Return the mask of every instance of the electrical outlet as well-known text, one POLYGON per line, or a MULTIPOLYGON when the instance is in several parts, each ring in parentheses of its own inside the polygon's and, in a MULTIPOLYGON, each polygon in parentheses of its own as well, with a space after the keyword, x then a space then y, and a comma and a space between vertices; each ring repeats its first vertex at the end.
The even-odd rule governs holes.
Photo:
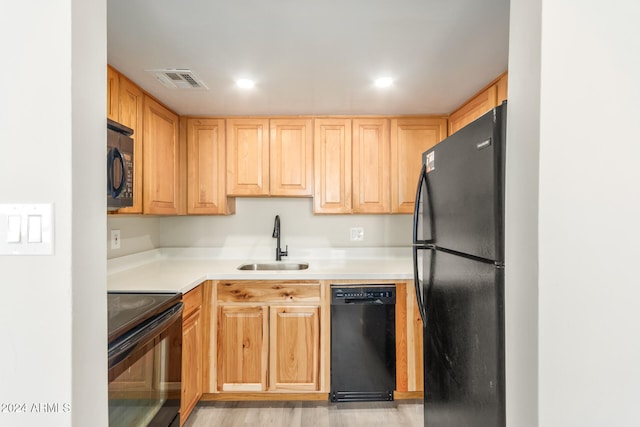
POLYGON ((364 241, 364 229, 361 227, 354 227, 350 228, 350 241, 364 241))
POLYGON ((120 249, 121 242, 120 231, 121 230, 111 230, 111 249, 120 249))

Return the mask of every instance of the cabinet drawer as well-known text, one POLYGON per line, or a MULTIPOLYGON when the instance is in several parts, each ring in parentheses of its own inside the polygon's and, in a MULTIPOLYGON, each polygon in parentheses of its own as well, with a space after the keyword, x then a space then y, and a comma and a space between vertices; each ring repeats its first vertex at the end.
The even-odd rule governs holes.
POLYGON ((274 302, 282 303, 285 302, 310 302, 319 303, 320 299, 320 284, 317 282, 290 282, 256 281, 245 282, 241 281, 235 281, 233 282, 220 282, 217 286, 217 301, 226 303, 259 302, 265 303, 274 302))
POLYGON ((202 285, 200 285, 183 295, 182 300, 184 305, 183 310, 183 318, 185 318, 191 313, 202 306, 202 285))

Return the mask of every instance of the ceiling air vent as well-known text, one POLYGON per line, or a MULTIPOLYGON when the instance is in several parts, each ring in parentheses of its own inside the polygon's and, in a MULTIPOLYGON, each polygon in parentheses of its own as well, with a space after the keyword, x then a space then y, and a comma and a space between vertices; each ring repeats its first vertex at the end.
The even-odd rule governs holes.
POLYGON ((202 89, 207 90, 208 88, 193 71, 186 69, 156 69, 154 70, 146 70, 154 75, 158 81, 167 87, 174 89, 176 88, 181 89, 202 89))

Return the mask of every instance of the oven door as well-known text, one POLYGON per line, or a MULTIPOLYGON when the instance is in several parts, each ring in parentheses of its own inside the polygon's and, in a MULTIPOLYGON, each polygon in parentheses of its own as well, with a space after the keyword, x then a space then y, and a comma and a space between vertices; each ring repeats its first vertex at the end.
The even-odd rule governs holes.
POLYGON ((179 426, 179 415, 181 387, 182 317, 182 303, 178 303, 171 308, 115 340, 109 346, 108 395, 109 425, 133 427, 142 426, 164 427, 171 426, 179 426))

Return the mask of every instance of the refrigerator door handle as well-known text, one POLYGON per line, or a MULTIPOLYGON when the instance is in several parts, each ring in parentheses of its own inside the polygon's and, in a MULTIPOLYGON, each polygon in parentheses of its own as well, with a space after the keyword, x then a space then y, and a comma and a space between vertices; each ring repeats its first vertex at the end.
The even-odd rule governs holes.
POLYGON ((418 307, 421 318, 424 326, 425 325, 426 317, 425 301, 423 299, 423 283, 421 279, 419 274, 418 263, 418 251, 427 249, 425 247, 421 248, 417 246, 413 246, 413 257, 414 279, 414 285, 418 307))
POLYGON ((425 235, 420 235, 421 226, 421 222, 424 216, 420 209, 421 205, 424 209, 428 209, 430 220, 432 217, 431 206, 428 191, 428 182, 427 178, 426 165, 423 164, 420 172, 415 199, 413 219, 413 244, 424 247, 433 242, 432 230, 434 230, 429 223, 430 231, 430 235, 431 239, 425 239, 425 235), (422 191, 424 187, 425 192, 422 191))

